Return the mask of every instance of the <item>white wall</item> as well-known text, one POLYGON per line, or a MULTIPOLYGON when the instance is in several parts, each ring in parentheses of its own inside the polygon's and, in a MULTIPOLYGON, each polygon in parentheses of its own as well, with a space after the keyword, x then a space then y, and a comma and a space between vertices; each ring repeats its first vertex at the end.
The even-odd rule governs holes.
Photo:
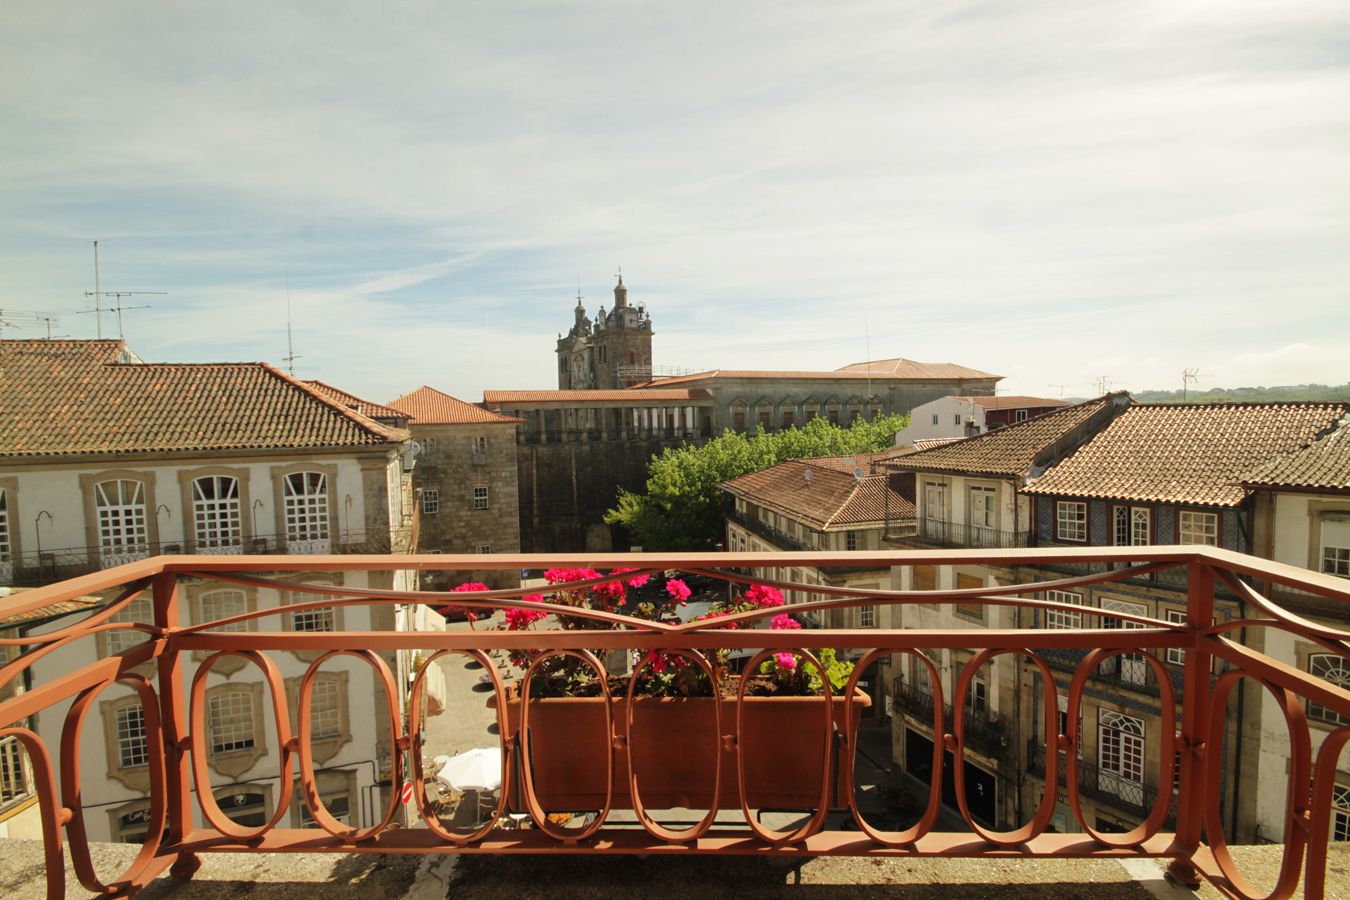
POLYGON ((961 401, 953 397, 943 397, 916 407, 911 411, 910 425, 897 433, 895 447, 910 446, 917 440, 965 437, 964 422, 972 417, 982 433, 985 429, 985 416, 983 407, 973 403, 961 401), (932 423, 936 414, 937 424, 932 423), (959 415, 960 422, 955 421, 959 415))

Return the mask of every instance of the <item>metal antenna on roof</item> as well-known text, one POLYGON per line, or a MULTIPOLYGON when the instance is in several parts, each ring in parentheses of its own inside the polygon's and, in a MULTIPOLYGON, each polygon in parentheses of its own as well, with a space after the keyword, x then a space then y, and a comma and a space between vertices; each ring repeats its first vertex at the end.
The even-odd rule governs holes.
MULTIPOLYGON (((167 292, 155 291, 110 291, 101 293, 112 296, 116 299, 116 304, 113 310, 117 313, 119 341, 125 341, 122 313, 126 310, 145 309, 152 308, 148 305, 132 306, 125 306, 121 303, 123 297, 142 295, 163 295, 167 292)), ((96 319, 101 319, 101 310, 98 306, 96 296, 96 310, 81 310, 77 313, 96 313, 96 319)), ((101 339, 101 327, 98 332, 101 339)), ((90 296, 90 292, 86 292, 86 296, 90 296)))
POLYGON ((286 302, 287 314, 287 339, 288 345, 287 356, 283 358, 287 365, 288 373, 293 377, 295 376, 293 361, 301 357, 293 353, 293 342, 291 308, 291 302, 289 288, 289 273, 287 268, 285 275, 286 302))
POLYGON ((98 240, 93 241, 94 255, 95 289, 94 295, 95 301, 96 327, 97 338, 102 339, 101 326, 101 297, 99 267, 98 250, 98 240))
POLYGON ((1189 385, 1193 383, 1198 383, 1199 374, 1197 368, 1189 368, 1183 370, 1183 394, 1182 403, 1187 402, 1189 385))
MULTIPOLYGON (((54 320, 41 313, 10 309, 0 309, 0 338, 2 338, 4 329, 9 328, 14 329, 26 327, 38 327, 45 322, 49 323, 54 320)), ((50 336, 50 324, 48 324, 49 338, 50 336)))

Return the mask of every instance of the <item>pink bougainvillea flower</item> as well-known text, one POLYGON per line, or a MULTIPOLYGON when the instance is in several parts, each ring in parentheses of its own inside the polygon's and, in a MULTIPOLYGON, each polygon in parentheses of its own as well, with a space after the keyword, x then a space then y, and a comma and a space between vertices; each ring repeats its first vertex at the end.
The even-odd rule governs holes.
POLYGON ((787 614, 779 614, 772 619, 771 628, 775 630, 786 630, 801 629, 801 624, 787 614))
MULTIPOLYGON (((640 588, 646 585, 650 579, 650 575, 643 575, 627 580, 628 587, 635 588, 640 588)), ((618 568, 613 570, 611 574, 617 574, 638 571, 636 568, 618 568)))
POLYGON ((795 670, 797 666, 797 661, 795 655, 789 652, 774 653, 774 657, 777 665, 780 670, 795 670))
MULTIPOLYGON (((522 608, 515 608, 506 610, 505 617, 507 630, 522 630, 528 627, 531 623, 546 618, 548 614, 545 610, 534 610, 522 608)), ((521 599, 528 602, 539 603, 543 602, 543 596, 535 594, 530 595, 524 595, 521 599)))
POLYGON ((687 586, 685 582, 679 579, 672 579, 667 581, 666 586, 667 593, 676 601, 681 605, 684 605, 692 593, 691 589, 687 586))
POLYGON ((775 588, 765 585, 754 585, 744 595, 745 601, 759 608, 777 607, 783 605, 784 601, 782 592, 775 588))
MULTIPOLYGON (((707 621, 732 615, 733 611, 724 611, 722 612, 715 612, 696 618, 691 621, 707 621)), ((739 628, 739 623, 733 621, 720 626, 730 630, 739 628)))

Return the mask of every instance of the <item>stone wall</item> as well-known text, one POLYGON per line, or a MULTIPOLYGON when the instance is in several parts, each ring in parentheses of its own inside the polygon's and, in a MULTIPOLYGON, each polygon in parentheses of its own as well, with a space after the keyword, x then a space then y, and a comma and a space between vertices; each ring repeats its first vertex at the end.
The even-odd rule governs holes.
POLYGON ((648 463, 653 455, 686 442, 683 438, 666 440, 602 440, 553 443, 522 443, 516 447, 520 498, 520 539, 525 552, 578 552, 590 550, 626 549, 623 536, 615 533, 603 523, 604 512, 615 505, 619 487, 638 492, 645 489, 648 463))
MULTIPOLYGON (((493 553, 513 553, 521 550, 518 513, 519 503, 516 452, 515 424, 418 425, 412 424, 413 437, 423 448, 412 474, 420 520, 418 552, 469 553, 488 545, 493 553), (475 509, 475 487, 487 487, 487 509, 475 509), (486 439, 486 449, 475 448, 476 438, 486 439), (429 502, 429 491, 436 491, 434 508, 429 502)), ((506 573, 457 573, 449 578, 456 583, 467 581, 484 581, 495 587, 519 583, 506 573)))

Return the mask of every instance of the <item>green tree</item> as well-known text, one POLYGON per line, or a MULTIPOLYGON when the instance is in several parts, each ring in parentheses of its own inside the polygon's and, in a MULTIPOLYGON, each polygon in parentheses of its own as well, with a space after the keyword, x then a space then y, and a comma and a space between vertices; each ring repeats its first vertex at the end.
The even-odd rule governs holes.
POLYGON ((908 423, 908 415, 892 415, 869 421, 858 420, 846 429, 818 417, 802 427, 767 434, 761 427, 752 436, 727 430, 701 446, 689 445, 667 449, 650 460, 645 494, 621 490, 615 507, 606 513, 605 522, 625 527, 635 541, 646 549, 675 551, 713 548, 723 536, 724 519, 732 504, 728 495, 718 487, 722 482, 791 459, 873 452, 889 447, 894 434, 908 423))

